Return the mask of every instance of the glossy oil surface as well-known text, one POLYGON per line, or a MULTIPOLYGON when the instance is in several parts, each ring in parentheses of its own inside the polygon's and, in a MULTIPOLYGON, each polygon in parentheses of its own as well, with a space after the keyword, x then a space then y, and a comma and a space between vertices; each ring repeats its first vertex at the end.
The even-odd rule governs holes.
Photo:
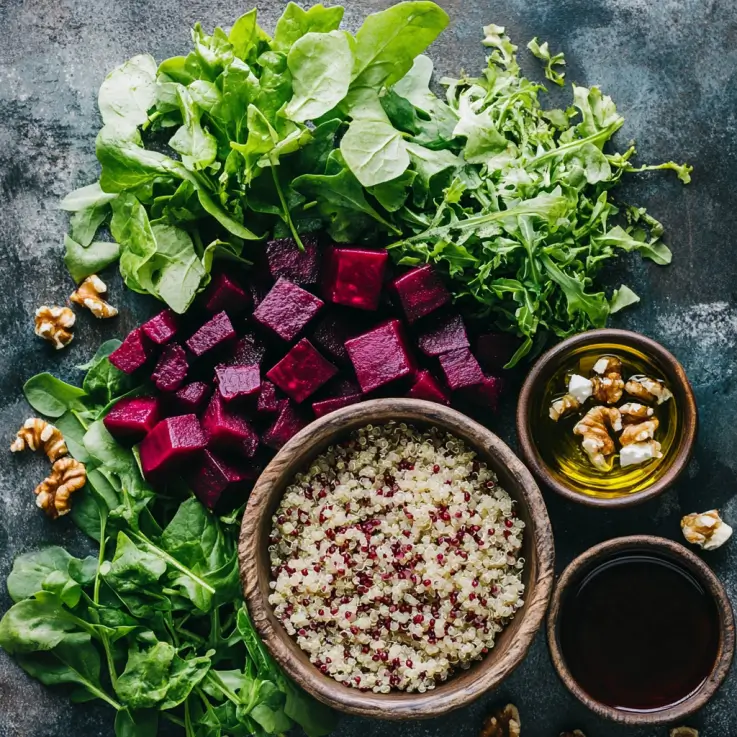
MULTIPOLYGON (((610 355, 617 356, 623 363, 623 377, 625 381, 634 375, 645 375, 657 380, 664 380, 663 373, 650 357, 635 349, 620 344, 602 343, 574 349, 559 366, 546 385, 534 419, 533 436, 537 447, 548 468, 567 486, 583 494, 605 498, 624 496, 647 488, 666 472, 672 461, 682 428, 681 413, 676 397, 653 407, 660 424, 655 437, 661 444, 662 459, 653 459, 641 465, 620 468, 618 453, 613 456, 610 471, 601 471, 593 466, 581 446, 581 438, 573 433, 574 426, 587 410, 593 406, 592 399, 587 402, 583 410, 553 422, 548 415, 551 402, 566 393, 569 378, 574 372, 589 378, 597 358, 610 355)), ((616 406, 636 400, 625 393, 616 406)), ((673 389, 666 380, 666 387, 673 389)))
POLYGON ((598 565, 573 586, 562 605, 558 635, 563 657, 574 679, 594 699, 608 706, 629 711, 656 711, 677 704, 699 688, 712 670, 719 649, 719 620, 715 602, 691 573, 670 559, 643 552, 633 552, 613 558, 598 565))

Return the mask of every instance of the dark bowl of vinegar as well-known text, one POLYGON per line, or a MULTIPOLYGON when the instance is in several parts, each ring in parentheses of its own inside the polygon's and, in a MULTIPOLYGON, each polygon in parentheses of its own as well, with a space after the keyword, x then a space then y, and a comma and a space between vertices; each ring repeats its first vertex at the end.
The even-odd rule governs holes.
POLYGON ((702 560, 678 543, 651 535, 616 538, 593 547, 577 558, 563 571, 553 593, 547 626, 549 648, 556 671, 572 694, 599 716, 629 725, 657 725, 679 721, 704 706, 722 684, 731 666, 735 645, 734 620, 731 606, 721 582, 702 560))

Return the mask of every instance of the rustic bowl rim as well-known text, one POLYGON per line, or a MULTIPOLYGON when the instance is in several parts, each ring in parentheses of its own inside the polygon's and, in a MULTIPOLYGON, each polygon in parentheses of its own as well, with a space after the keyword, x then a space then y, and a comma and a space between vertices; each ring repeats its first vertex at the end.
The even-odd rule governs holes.
POLYGON ((580 701, 598 716, 623 724, 654 726, 681 721, 703 707, 713 696, 726 678, 732 662, 735 648, 734 616, 730 602, 723 584, 714 572, 702 559, 682 545, 669 539, 650 535, 634 535, 615 538, 595 545, 573 559, 556 582, 552 597, 546 626, 549 650, 554 668, 568 690, 580 701), (681 702, 661 710, 650 712, 630 712, 610 707, 592 698, 581 688, 568 669, 558 639, 558 628, 564 598, 570 587, 587 571, 598 563, 622 551, 643 549, 658 552, 676 560, 698 578, 715 601, 719 618, 720 635, 719 648, 712 671, 700 688, 681 702))
POLYGON ((516 424, 522 458, 539 482, 568 500, 588 506, 618 509, 637 505, 654 498, 669 488, 686 468, 694 450, 698 424, 698 411, 693 390, 682 366, 672 353, 656 341, 642 334, 623 329, 603 328, 584 332, 570 337, 551 348, 537 360, 523 383, 517 407, 516 424), (564 353, 596 342, 612 342, 635 348, 654 357, 670 377, 675 400, 680 404, 683 414, 681 437, 670 465, 659 479, 640 491, 618 497, 604 498, 582 493, 570 487, 552 473, 537 449, 530 425, 530 420, 536 394, 551 365, 564 353))
POLYGON ((349 406, 316 420, 293 437, 277 454, 264 471, 253 488, 243 518, 239 543, 240 574, 245 598, 255 626, 269 651, 290 677, 317 699, 343 712, 363 716, 393 720, 426 718, 440 715, 465 705, 500 683, 524 658, 544 620, 554 581, 554 546, 552 528, 541 492, 530 472, 505 443, 488 429, 457 411, 435 403, 412 399, 376 399, 349 406), (270 578, 267 565, 259 565, 259 551, 263 539, 259 530, 273 496, 282 493, 287 482, 302 465, 334 438, 350 430, 374 422, 385 422, 391 419, 437 425, 466 438, 469 443, 507 467, 507 477, 514 480, 515 490, 507 489, 520 500, 530 518, 531 554, 527 560, 531 577, 524 606, 514 618, 520 622, 507 641, 488 656, 457 677, 473 672, 476 676, 462 686, 453 687, 455 677, 425 693, 402 693, 376 694, 347 687, 320 673, 303 655, 299 647, 276 621, 264 593, 270 578), (479 438, 474 444, 468 437, 479 438))

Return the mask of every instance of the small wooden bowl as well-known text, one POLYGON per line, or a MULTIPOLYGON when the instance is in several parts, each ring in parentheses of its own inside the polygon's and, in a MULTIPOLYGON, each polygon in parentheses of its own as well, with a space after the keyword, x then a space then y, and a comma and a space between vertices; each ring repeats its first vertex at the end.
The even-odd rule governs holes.
POLYGON ((553 664, 560 678, 572 694, 597 715, 626 725, 657 725, 680 722, 701 708, 711 699, 726 677, 732 662, 735 646, 734 618, 730 602, 722 584, 715 574, 700 558, 683 546, 671 540, 654 536, 643 535, 615 538, 592 547, 572 561, 557 581, 553 594, 547 622, 548 643, 553 664), (650 712, 624 711, 605 705, 589 696, 579 685, 570 672, 564 659, 558 636, 558 628, 562 606, 568 590, 596 565, 613 556, 631 550, 650 551, 673 560, 693 574, 714 599, 719 617, 720 635, 718 652, 712 671, 700 688, 681 702, 661 710, 650 712))
POLYGON ((251 493, 243 519, 239 547, 241 578, 245 597, 255 625, 270 652, 291 678, 317 699, 341 711, 358 715, 391 720, 418 719, 440 715, 469 703, 486 691, 499 685, 524 658, 545 615, 553 583, 554 545, 550 523, 541 493, 529 471, 503 442, 487 429, 458 412, 435 403, 409 399, 378 399, 344 408, 317 420, 299 433, 282 448, 264 471, 251 493), (526 525, 522 553, 526 562, 523 577, 525 588, 524 604, 498 638, 494 647, 486 657, 467 670, 458 672, 433 690, 423 693, 401 693, 377 694, 348 687, 319 672, 276 618, 268 601, 271 576, 267 547, 273 516, 285 489, 296 473, 330 445, 340 441, 351 431, 369 424, 381 424, 391 420, 412 423, 420 427, 438 426, 465 440, 496 473, 502 486, 517 503, 518 513, 526 525))
POLYGON ((683 367, 671 353, 656 341, 631 331, 615 329, 602 329, 588 331, 571 337, 558 344, 538 359, 524 382, 517 407, 516 424, 523 459, 538 481, 569 500, 589 506, 619 508, 636 505, 655 497, 671 486, 688 464, 695 444, 698 420, 696 401, 683 367), (680 435, 670 453, 669 465, 661 476, 654 478, 650 485, 638 491, 617 496, 603 497, 586 494, 566 484, 564 479, 552 472, 537 447, 532 428, 533 418, 538 411, 547 383, 575 349, 602 343, 607 343, 635 349, 649 356, 657 366, 668 383, 680 412, 680 435))

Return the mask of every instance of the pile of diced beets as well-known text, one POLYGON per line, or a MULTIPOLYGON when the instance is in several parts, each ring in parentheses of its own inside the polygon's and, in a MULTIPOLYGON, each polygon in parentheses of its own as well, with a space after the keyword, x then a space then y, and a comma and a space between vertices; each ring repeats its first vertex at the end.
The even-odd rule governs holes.
POLYGON ((143 473, 153 485, 166 485, 174 476, 183 480, 209 508, 242 501, 269 457, 312 420, 349 405, 378 396, 406 396, 454 406, 476 414, 496 410, 501 387, 500 379, 489 373, 502 367, 515 349, 508 336, 492 333, 476 336, 474 355, 463 319, 450 305, 451 296, 430 265, 392 274, 386 250, 330 246, 321 249, 316 238, 306 238, 304 252, 290 239, 272 241, 267 245, 264 263, 243 275, 219 272, 185 317, 165 310, 131 332, 109 358, 123 372, 149 374, 153 385, 150 395, 119 400, 103 421, 111 434, 121 443, 139 444, 143 473))

